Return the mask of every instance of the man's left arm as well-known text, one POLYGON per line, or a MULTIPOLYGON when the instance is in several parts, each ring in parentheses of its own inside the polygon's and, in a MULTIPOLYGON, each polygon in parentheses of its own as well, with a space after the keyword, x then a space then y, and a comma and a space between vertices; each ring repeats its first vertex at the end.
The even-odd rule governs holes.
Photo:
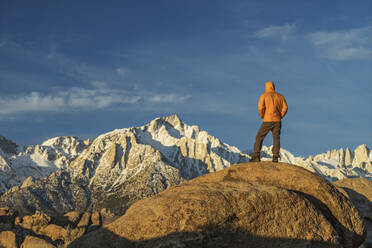
POLYGON ((286 115, 288 108, 287 103, 283 95, 282 100, 282 107, 281 114, 281 118, 284 118, 285 114, 286 115))

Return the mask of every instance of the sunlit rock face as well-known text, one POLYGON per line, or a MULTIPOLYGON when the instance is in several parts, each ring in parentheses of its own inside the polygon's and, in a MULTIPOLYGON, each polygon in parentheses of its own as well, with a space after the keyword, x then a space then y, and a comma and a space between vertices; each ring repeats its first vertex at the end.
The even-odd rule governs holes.
POLYGON ((365 239, 365 227, 358 211, 351 201, 340 192, 330 183, 322 178, 300 167, 283 163, 262 162, 260 163, 242 163, 214 173, 206 174, 164 191, 155 196, 138 201, 131 206, 124 215, 103 228, 89 234, 71 243, 71 247, 166 247, 171 244, 177 247, 341 247, 357 248, 365 239))
POLYGON ((37 248, 42 247, 67 247, 71 242, 87 233, 91 232, 100 228, 107 220, 111 218, 111 215, 108 211, 104 210, 100 212, 80 212, 76 211, 66 213, 65 215, 58 218, 54 218, 37 210, 33 215, 19 216, 17 211, 7 208, 0 208, 0 247, 10 248, 25 247, 37 248))

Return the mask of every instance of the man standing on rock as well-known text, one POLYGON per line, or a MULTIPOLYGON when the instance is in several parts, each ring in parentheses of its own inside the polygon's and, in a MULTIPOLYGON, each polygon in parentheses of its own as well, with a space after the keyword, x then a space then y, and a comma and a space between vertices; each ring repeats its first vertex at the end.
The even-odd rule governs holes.
POLYGON ((281 119, 286 115, 288 107, 284 96, 276 92, 275 91, 275 87, 274 82, 270 81, 266 82, 265 89, 265 93, 262 94, 258 102, 258 110, 263 122, 256 136, 254 147, 254 152, 252 158, 250 162, 260 162, 260 153, 262 146, 263 141, 269 131, 273 132, 272 133, 273 139, 273 146, 272 150, 273 156, 272 162, 278 162, 279 157, 280 145, 281 119))

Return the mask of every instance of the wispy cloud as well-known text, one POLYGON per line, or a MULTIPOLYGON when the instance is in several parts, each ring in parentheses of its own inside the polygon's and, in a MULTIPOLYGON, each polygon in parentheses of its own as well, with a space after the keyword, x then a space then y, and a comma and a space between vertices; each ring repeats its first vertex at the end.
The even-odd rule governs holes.
MULTIPOLYGON (((30 87, 30 91, 17 92, 5 94, 0 92, 0 116, 10 118, 22 118, 22 114, 40 112, 86 112, 98 110, 113 111, 145 111, 149 109, 155 109, 164 108, 166 103, 169 105, 170 111, 174 111, 176 105, 187 102, 191 97, 188 93, 179 94, 174 91, 183 92, 176 87, 167 90, 165 86, 156 86, 151 80, 140 78, 136 78, 137 74, 126 67, 122 66, 110 66, 81 62, 58 51, 58 44, 50 44, 47 50, 30 48, 23 44, 4 39, 0 37, 0 45, 7 46, 1 50, 8 52, 11 56, 40 67, 58 75, 59 76, 63 75, 62 80, 70 83, 65 85, 59 82, 55 83, 53 78, 39 78, 31 80, 29 76, 22 73, 7 73, 9 81, 32 83, 38 83, 38 89, 30 87)), ((0 78, 4 78, 4 74, 0 78)))
POLYGON ((133 110, 140 111, 145 111, 151 109, 157 109, 164 104, 171 104, 171 106, 184 103, 192 97, 189 95, 181 95, 174 93, 155 93, 150 91, 138 90, 129 91, 114 89, 110 89, 105 82, 95 81, 91 83, 91 88, 74 87, 66 89, 55 90, 49 93, 35 91, 21 94, 16 94, 9 96, 4 96, 0 98, 0 116, 4 116, 11 117, 15 115, 20 116, 20 114, 36 112, 86 112, 98 110, 117 111, 133 110))
POLYGON ((294 32, 296 28, 296 24, 283 24, 285 25, 277 26, 271 26, 263 28, 258 31, 254 34, 254 37, 261 39, 278 39, 282 41, 286 41, 292 38, 294 32))
POLYGON ((6 115, 29 112, 53 112, 76 111, 91 111, 99 109, 104 109, 116 104, 132 104, 137 102, 142 98, 139 96, 132 96, 126 91, 101 88, 92 88, 90 89, 73 87, 66 90, 62 90, 51 93, 33 92, 26 94, 3 97, 0 100, 1 109, 0 110, 0 115, 6 115))
POLYGON ((369 35, 371 34, 372 28, 372 27, 363 27, 365 28, 353 29, 344 31, 328 32, 317 32, 310 34, 312 42, 315 45, 320 45, 333 44, 336 42, 339 44, 346 45, 350 45, 355 43, 356 42, 363 43, 367 43, 370 39, 369 35))
POLYGON ((149 101, 155 103, 180 103, 184 102, 190 98, 191 97, 190 95, 180 96, 174 93, 169 93, 171 94, 161 94, 153 96, 149 98, 149 101))
POLYGON ((312 45, 320 52, 322 56, 332 60, 357 60, 372 59, 372 26, 362 28, 331 32, 315 32, 310 34, 309 37, 312 45))

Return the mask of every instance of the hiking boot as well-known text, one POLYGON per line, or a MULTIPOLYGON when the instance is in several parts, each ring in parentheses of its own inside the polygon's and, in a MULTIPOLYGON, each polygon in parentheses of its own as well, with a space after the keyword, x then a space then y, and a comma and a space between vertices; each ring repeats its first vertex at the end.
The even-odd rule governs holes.
POLYGON ((251 162, 260 162, 260 157, 258 156, 253 156, 250 161, 251 162))
POLYGON ((273 156, 272 161, 272 162, 277 163, 279 162, 279 156, 273 156))

